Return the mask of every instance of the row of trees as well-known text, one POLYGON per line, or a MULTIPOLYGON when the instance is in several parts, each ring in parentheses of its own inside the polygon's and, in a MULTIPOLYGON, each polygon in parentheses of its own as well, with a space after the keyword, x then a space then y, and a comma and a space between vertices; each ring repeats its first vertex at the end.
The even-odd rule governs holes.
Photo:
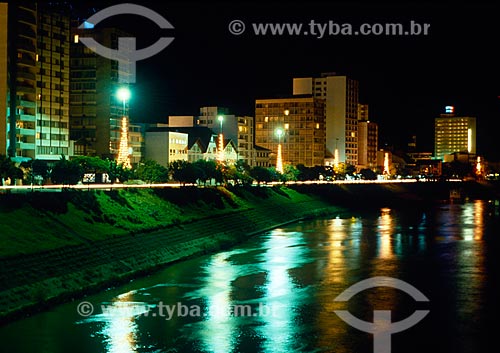
MULTIPOLYGON (((50 164, 45 161, 34 160, 17 165, 7 157, 0 154, 0 184, 6 180, 10 179, 12 185, 16 180, 24 180, 24 184, 39 184, 50 181, 55 184, 76 184, 80 182, 125 182, 131 180, 141 180, 147 183, 161 183, 173 180, 185 184, 197 184, 204 185, 216 183, 250 184, 254 181, 259 183, 315 180, 334 180, 343 179, 349 176, 367 180, 373 180, 377 178, 377 174, 369 169, 363 169, 357 175, 354 166, 341 164, 335 168, 323 166, 310 167, 286 165, 283 173, 278 173, 274 167, 268 168, 257 166, 253 168, 240 159, 235 165, 228 166, 212 161, 201 160, 191 163, 184 161, 174 161, 167 168, 152 160, 144 161, 132 169, 125 168, 113 160, 108 159, 104 160, 98 157, 78 156, 68 159, 62 156, 60 160, 50 164)), ((470 164, 457 161, 443 164, 442 178, 471 176, 474 171, 470 164)))
POLYGON ((62 155, 60 160, 52 164, 45 161, 37 160, 33 160, 21 163, 17 166, 11 159, 3 155, 0 155, 0 183, 10 179, 12 185, 17 180, 22 180, 27 184, 40 184, 48 180, 55 184, 76 184, 84 179, 85 174, 100 175, 107 175, 110 180, 118 180, 123 182, 129 179, 133 172, 125 168, 121 165, 119 165, 113 160, 106 159, 106 160, 96 157, 77 156, 70 160, 62 155))
MULTIPOLYGON (((78 156, 68 159, 62 156, 60 160, 50 164, 45 161, 34 160, 17 165, 8 157, 0 155, 0 184, 9 179, 12 185, 17 180, 23 180, 25 184, 40 184, 50 180, 52 183, 69 185, 81 182, 125 182, 131 180, 141 180, 147 183, 161 183, 173 180, 185 184, 197 184, 201 185, 230 183, 243 185, 250 184, 255 181, 259 183, 316 180, 334 180, 343 179, 349 176, 367 180, 373 180, 377 178, 377 174, 369 169, 364 169, 357 174, 354 166, 341 164, 335 168, 323 166, 310 167, 286 165, 283 173, 278 173, 274 167, 268 168, 257 166, 253 168, 240 159, 235 165, 227 166, 212 160, 207 161, 201 160, 191 163, 184 161, 173 161, 167 168, 152 160, 144 161, 132 169, 125 168, 113 160, 108 159, 104 160, 98 157, 78 156)), ((442 178, 473 176, 474 170, 470 164, 456 161, 443 164, 442 178)))
POLYGON ((228 166, 212 160, 207 161, 201 160, 191 163, 184 161, 173 161, 167 168, 152 160, 142 162, 132 169, 128 169, 109 159, 104 160, 98 157, 78 156, 69 159, 64 156, 58 161, 50 164, 45 161, 36 160, 24 162, 17 166, 8 158, 0 155, 0 175, 3 180, 10 179, 24 179, 24 184, 39 184, 50 181, 55 184, 73 185, 82 182, 125 182, 131 180, 141 180, 148 183, 160 183, 172 180, 185 184, 198 184, 202 185, 230 183, 235 184, 250 184, 254 182, 263 183, 278 181, 284 182, 288 181, 342 178, 347 173, 354 173, 354 167, 348 167, 341 170, 325 167, 311 167, 286 165, 283 173, 278 173, 274 167, 268 168, 257 166, 252 168, 245 162, 240 160, 234 165, 228 166))

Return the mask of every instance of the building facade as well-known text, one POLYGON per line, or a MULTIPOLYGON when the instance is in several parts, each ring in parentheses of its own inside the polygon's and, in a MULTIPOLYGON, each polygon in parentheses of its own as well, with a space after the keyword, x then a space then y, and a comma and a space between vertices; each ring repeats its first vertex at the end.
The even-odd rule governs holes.
POLYGON ((312 95, 317 98, 322 98, 326 100, 326 156, 332 158, 338 154, 340 162, 344 162, 353 165, 358 165, 358 112, 359 94, 358 81, 345 76, 337 75, 334 73, 324 73, 319 77, 297 78, 293 78, 293 95, 312 95))
POLYGON ((201 127, 205 127, 210 128, 213 132, 218 134, 222 132, 225 138, 230 139, 236 143, 237 143, 238 139, 238 121, 235 115, 229 114, 229 110, 227 108, 214 106, 209 106, 205 107, 200 107, 200 114, 196 120, 196 126, 201 127), (221 123, 218 117, 222 117, 222 125, 221 123))
POLYGON ((378 124, 375 123, 368 120, 359 120, 358 123, 358 168, 361 169, 365 168, 372 169, 376 168, 377 164, 378 136, 378 124))
POLYGON ((0 98, 0 153, 8 155, 18 161, 34 159, 49 160, 59 160, 62 155, 70 156, 73 152, 69 131, 69 59, 70 17, 68 5, 40 2, 19 1, 14 4, 0 4, 0 98))
POLYGON ((248 165, 253 166, 254 160, 254 152, 255 154, 254 145, 254 118, 249 116, 244 116, 242 117, 237 117, 238 127, 238 138, 237 142, 238 154, 238 159, 242 160, 248 164, 248 165))
MULTIPOLYGON (((277 156, 278 144, 282 143, 282 152, 283 164, 290 164, 295 165, 302 164, 309 167, 324 165, 325 151, 325 99, 311 97, 300 97, 276 99, 262 99, 256 100, 255 117, 255 145, 271 150, 273 155, 277 156), (276 134, 281 130, 281 135, 276 134)), ((273 165, 277 162, 275 157, 273 165)))
POLYGON ((36 158, 37 110, 37 10, 36 3, 25 1, 21 1, 14 3, 0 3, 0 10, 0 154, 4 154, 21 161, 36 158))
POLYGON ((272 151, 266 148, 260 147, 262 146, 255 145, 254 148, 254 153, 253 162, 252 166, 255 167, 256 166, 268 168, 269 167, 273 164, 275 164, 275 160, 272 164, 271 160, 272 151))
POLYGON ((70 79, 69 75, 70 49, 70 16, 69 7, 45 4, 38 4, 38 26, 37 65, 38 69, 37 80, 37 106, 36 159, 49 160, 59 160, 62 155, 69 156, 73 155, 73 144, 70 140, 69 123, 69 95, 70 79))
POLYGON ((476 154, 476 117, 463 117, 455 116, 453 107, 447 107, 447 112, 439 117, 435 119, 435 147, 434 154, 437 159, 443 160, 445 155, 449 155, 458 152, 465 152, 471 154, 476 154))
MULTIPOLYGON (((117 49, 118 45, 118 38, 130 36, 119 30, 112 28, 90 29, 77 29, 79 23, 73 23, 71 46, 70 73, 71 78, 70 91, 70 123, 71 139, 75 140, 75 155, 88 155, 114 159, 118 154, 120 138, 121 122, 123 116, 129 117, 129 102, 122 102, 117 95, 119 89, 129 85, 122 82, 128 82, 131 72, 125 71, 129 66, 121 65, 116 61, 104 58, 85 46, 79 40, 80 36, 92 37, 106 47, 117 49)), ((141 150, 136 150, 130 138, 133 134, 129 134, 129 145, 133 149, 132 154, 135 159, 140 159, 141 150)))
POLYGON ((188 161, 188 135, 185 133, 170 131, 160 128, 159 128, 146 131, 145 140, 145 155, 146 159, 154 160, 164 167, 168 167, 171 162, 178 160, 188 161))

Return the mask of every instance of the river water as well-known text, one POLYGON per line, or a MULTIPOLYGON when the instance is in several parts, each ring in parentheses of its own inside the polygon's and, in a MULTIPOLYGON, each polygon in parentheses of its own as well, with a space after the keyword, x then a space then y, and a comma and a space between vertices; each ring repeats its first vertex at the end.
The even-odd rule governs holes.
POLYGON ((385 208, 369 211, 348 211, 338 217, 303 221, 262 234, 230 250, 174 264, 152 275, 131 282, 0 327, 1 351, 26 353, 111 352, 115 353, 148 352, 374 352, 374 335, 351 327, 336 314, 335 310, 346 310, 361 320, 373 322, 374 310, 390 310, 392 322, 403 320, 418 310, 430 310, 422 320, 406 330, 390 335, 391 347, 385 350, 395 352, 500 352, 496 320, 500 318, 499 302, 500 236, 499 207, 494 202, 473 201, 468 203, 434 205, 420 209, 402 210, 385 208), (359 281, 382 276, 403 280, 428 298, 427 302, 417 301, 405 291, 386 285, 367 289, 356 294, 346 303, 333 300, 342 292, 359 281))

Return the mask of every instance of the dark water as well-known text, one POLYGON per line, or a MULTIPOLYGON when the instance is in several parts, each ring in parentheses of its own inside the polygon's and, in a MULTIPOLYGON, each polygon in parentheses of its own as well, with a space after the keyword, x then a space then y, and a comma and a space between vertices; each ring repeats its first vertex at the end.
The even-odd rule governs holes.
POLYGON ((380 209, 372 212, 347 214, 343 217, 300 222, 256 237, 232 250, 173 265, 158 273, 83 299, 56 307, 49 311, 0 327, 1 352, 45 352, 49 353, 86 352, 337 352, 373 352, 373 336, 349 326, 335 314, 333 310, 348 310, 361 320, 373 321, 373 310, 392 310, 392 322, 404 319, 417 310, 431 310, 423 320, 408 330, 392 335, 392 352, 499 352, 498 330, 500 289, 499 207, 494 202, 477 201, 463 204, 442 204, 419 210, 380 209), (359 281, 376 276, 387 276, 403 280, 418 289, 428 298, 430 302, 417 302, 409 295, 399 290, 387 287, 371 288, 357 294, 347 303, 338 303, 333 300, 347 288, 359 281), (78 307, 86 314, 89 307, 78 304, 83 300, 93 305, 94 313, 87 317, 77 314, 78 307))

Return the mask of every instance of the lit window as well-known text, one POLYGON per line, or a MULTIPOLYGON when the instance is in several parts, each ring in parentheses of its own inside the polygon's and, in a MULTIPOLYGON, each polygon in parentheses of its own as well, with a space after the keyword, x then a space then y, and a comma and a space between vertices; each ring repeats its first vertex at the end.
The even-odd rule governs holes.
POLYGON ((79 36, 80 35, 76 34, 74 36, 74 43, 79 43, 79 36))
POLYGON ((264 119, 265 122, 268 122, 269 121, 269 117, 266 116, 264 119))

